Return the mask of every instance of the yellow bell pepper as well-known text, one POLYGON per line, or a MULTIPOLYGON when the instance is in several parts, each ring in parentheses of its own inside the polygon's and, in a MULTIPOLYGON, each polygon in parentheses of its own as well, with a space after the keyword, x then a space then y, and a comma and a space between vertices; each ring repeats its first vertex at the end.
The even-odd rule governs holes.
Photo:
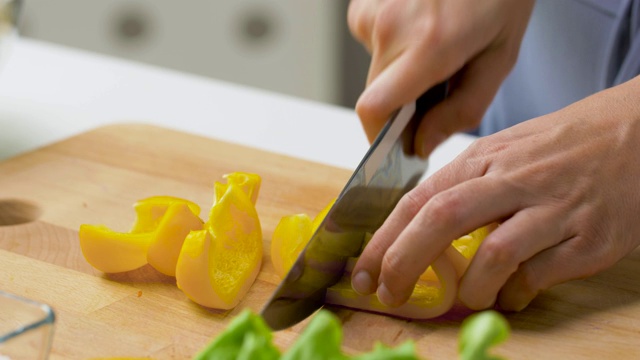
POLYGON ((310 239, 312 235, 312 222, 308 215, 304 214, 297 214, 283 217, 276 227, 272 236, 271 247, 271 259, 276 273, 279 277, 284 278, 293 265, 295 261, 310 239))
POLYGON ((170 205, 153 233, 152 240, 148 249, 147 257, 149 264, 162 273, 171 276, 175 276, 177 262, 179 254, 185 239, 190 232, 203 229, 203 223, 197 214, 194 214, 193 209, 183 202, 177 202, 170 205))
POLYGON ((80 226, 79 235, 81 249, 86 260, 94 267, 102 272, 111 273, 130 271, 139 268, 147 263, 147 252, 151 241, 152 233, 136 233, 138 234, 116 232, 102 225, 90 225, 84 224, 80 226))
POLYGON ((252 285, 260 269, 262 257, 262 232, 258 216, 250 196, 257 193, 259 182, 249 187, 243 186, 228 177, 228 184, 215 183, 216 197, 210 213, 209 220, 204 230, 191 232, 186 238, 178 259, 176 270, 177 285, 191 300, 203 306, 221 309, 230 309, 236 306, 252 285))
POLYGON ((157 228, 170 205, 176 203, 185 203, 197 217, 201 211, 198 205, 188 200, 171 196, 155 196, 137 201, 133 206, 136 213, 136 220, 130 233, 135 233, 152 232, 157 228))
MULTIPOLYGON (((257 200, 261 184, 261 177, 256 174, 241 172, 233 172, 235 173, 226 174, 223 176, 227 181, 228 184, 234 184, 240 187, 244 193, 248 196, 251 202, 255 205, 257 200)), ((217 200, 220 197, 216 197, 217 200)), ((214 201, 215 204, 215 198, 214 201)))
POLYGON ((237 172, 225 175, 227 184, 216 182, 214 186, 214 202, 205 224, 199 217, 200 209, 198 205, 187 200, 169 196, 156 196, 135 202, 134 207, 137 217, 131 231, 127 233, 116 232, 104 226, 81 225, 79 235, 81 248, 87 261, 99 270, 106 272, 119 272, 133 270, 148 263, 162 273, 176 277, 178 287, 195 302, 208 307, 227 309, 235 307, 249 289, 259 272, 262 258, 262 231, 255 205, 261 184, 261 178, 255 174, 237 172))
POLYGON ((86 260, 98 270, 109 273, 131 271, 147 264, 149 260, 149 250, 151 249, 151 257, 152 265, 159 266, 158 270, 171 276, 170 263, 174 257, 177 261, 177 255, 184 239, 190 229, 202 228, 202 222, 198 216, 200 209, 198 205, 190 201, 175 197, 167 196, 155 196, 138 201, 133 205, 137 216, 131 231, 127 233, 114 231, 103 225, 81 225, 79 233, 80 245, 86 260), (176 206, 169 212, 171 206, 176 206))
POLYGON ((276 272, 281 278, 284 278, 293 265, 296 260, 328 213, 335 202, 334 198, 312 221, 307 214, 298 214, 286 216, 282 218, 276 227, 272 236, 271 247, 271 259, 276 272))

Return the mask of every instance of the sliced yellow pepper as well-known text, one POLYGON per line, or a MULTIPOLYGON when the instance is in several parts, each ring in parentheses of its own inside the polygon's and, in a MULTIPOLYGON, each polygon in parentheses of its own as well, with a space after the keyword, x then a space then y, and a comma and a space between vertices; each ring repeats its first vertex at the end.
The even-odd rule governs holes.
POLYGON ((133 205, 137 216, 131 232, 127 233, 114 231, 103 225, 81 225, 79 235, 81 249, 87 261, 98 270, 108 273, 130 271, 146 265, 150 259, 153 265, 160 271, 168 275, 172 275, 170 262, 175 260, 184 239, 189 230, 196 228, 202 228, 202 222, 198 216, 200 209, 198 205, 188 200, 169 196, 156 196, 138 201, 133 205), (172 206, 176 206, 172 211, 168 211, 172 206), (151 248, 151 258, 148 253, 151 248))
POLYGON ((490 224, 490 225, 479 228, 467 235, 461 237, 453 242, 452 244, 465 258, 469 259, 473 258, 479 247, 488 234, 496 228, 498 224, 490 224))
POLYGON ((227 309, 234 307, 246 293, 259 272, 262 258, 262 231, 255 205, 262 179, 256 174, 235 172, 224 176, 227 180, 226 184, 215 182, 214 187, 214 202, 205 224, 199 217, 200 209, 198 205, 187 200, 169 196, 155 196, 136 202, 134 206, 137 217, 130 233, 115 232, 104 226, 81 225, 79 235, 81 248, 87 261, 99 270, 106 272, 119 272, 133 270, 148 263, 162 273, 176 277, 178 286, 195 302, 208 307, 227 309))
POLYGON ((189 232, 203 229, 203 223, 199 216, 193 212, 193 209, 183 202, 175 202, 169 206, 157 227, 153 233, 152 240, 148 249, 147 258, 150 265, 163 274, 171 276, 175 276, 176 268, 178 257, 184 241, 189 232))
POLYGON ((271 247, 271 259, 277 275, 284 278, 312 236, 312 222, 308 215, 304 214, 297 214, 283 217, 276 227, 272 236, 271 247))
POLYGON ((171 196, 155 196, 137 201, 133 206, 136 213, 136 220, 131 231, 133 233, 153 232, 157 227, 171 204, 178 203, 185 203, 197 217, 201 211, 198 205, 188 200, 171 196))
POLYGON ((262 232, 258 216, 249 194, 255 193, 230 180, 227 184, 215 183, 216 198, 211 209, 208 223, 204 230, 191 232, 186 238, 179 256, 176 269, 177 286, 193 301, 203 306, 222 309, 229 309, 236 306, 249 289, 259 272, 262 258, 262 232))
POLYGON ((239 186, 247 195, 255 206, 261 185, 261 177, 257 174, 241 172, 233 172, 235 173, 226 174, 223 176, 227 181, 228 184, 234 184, 239 186))
POLYGON ((136 233, 138 234, 116 232, 102 225, 87 225, 85 224, 80 226, 79 235, 81 249, 86 260, 94 267, 102 272, 111 273, 130 271, 139 268, 147 263, 147 253, 152 237, 153 233, 136 233))
POLYGON ((334 198, 312 221, 307 214, 299 214, 286 216, 282 218, 276 227, 272 236, 271 247, 271 259, 276 272, 281 278, 284 278, 293 265, 296 260, 324 219, 335 202, 334 198))

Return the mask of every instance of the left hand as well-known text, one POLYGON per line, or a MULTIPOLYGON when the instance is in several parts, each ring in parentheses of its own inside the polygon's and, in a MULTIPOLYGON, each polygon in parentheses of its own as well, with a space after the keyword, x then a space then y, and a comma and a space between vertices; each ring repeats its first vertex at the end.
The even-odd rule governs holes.
POLYGON ((354 269, 352 281, 355 290, 361 293, 377 293, 381 303, 396 307, 407 301, 419 276, 455 239, 491 222, 498 221, 502 224, 484 240, 460 282, 459 299, 471 309, 489 308, 496 303, 504 310, 522 310, 541 291, 563 282, 592 275, 611 266, 640 244, 640 81, 639 76, 629 82, 594 95, 557 112, 528 121, 477 141, 452 162, 406 195, 367 245, 354 269))

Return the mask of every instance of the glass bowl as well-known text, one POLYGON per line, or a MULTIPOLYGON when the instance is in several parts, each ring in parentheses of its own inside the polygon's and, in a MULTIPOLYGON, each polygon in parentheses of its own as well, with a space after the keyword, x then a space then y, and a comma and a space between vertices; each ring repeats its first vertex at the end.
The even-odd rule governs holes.
POLYGON ((0 360, 47 359, 49 354, 52 342, 55 318, 53 310, 48 305, 7 293, 0 290, 0 360))

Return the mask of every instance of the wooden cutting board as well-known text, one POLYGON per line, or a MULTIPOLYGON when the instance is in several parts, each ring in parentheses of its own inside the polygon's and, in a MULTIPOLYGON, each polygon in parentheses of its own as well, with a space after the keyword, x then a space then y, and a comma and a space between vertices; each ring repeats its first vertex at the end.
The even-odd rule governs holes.
MULTIPOLYGON (((56 312, 57 320, 51 359, 129 356, 146 356, 158 359, 188 359, 207 344, 242 308, 260 310, 279 281, 270 262, 269 249, 271 235, 281 216, 302 212, 314 215, 336 196, 352 172, 288 157, 147 125, 116 125, 102 128, 0 163, 0 289, 50 304, 56 312), (132 205, 136 200, 155 195, 174 195, 196 201, 206 212, 212 202, 212 183, 233 170, 259 173, 263 180, 257 207, 262 223, 265 249, 262 270, 245 299, 233 311, 219 311, 203 308, 191 302, 175 285, 175 279, 160 274, 148 266, 132 272, 110 275, 94 270, 82 257, 77 236, 80 223, 103 224, 122 231, 127 231, 135 219, 132 205)), ((506 315, 513 328, 510 340, 498 349, 498 353, 513 359, 546 357, 557 358, 636 358, 640 352, 640 253, 636 251, 609 270, 595 277, 558 286, 542 294, 524 312, 506 315)), ((370 350, 377 340, 392 346, 413 338, 422 357, 432 359, 454 359, 457 353, 457 334, 461 321, 469 312, 460 308, 440 318, 423 322, 409 321, 332 307, 344 323, 345 351, 352 354, 370 350)), ((276 334, 275 343, 283 349, 287 348, 304 328, 306 322, 276 334)))

